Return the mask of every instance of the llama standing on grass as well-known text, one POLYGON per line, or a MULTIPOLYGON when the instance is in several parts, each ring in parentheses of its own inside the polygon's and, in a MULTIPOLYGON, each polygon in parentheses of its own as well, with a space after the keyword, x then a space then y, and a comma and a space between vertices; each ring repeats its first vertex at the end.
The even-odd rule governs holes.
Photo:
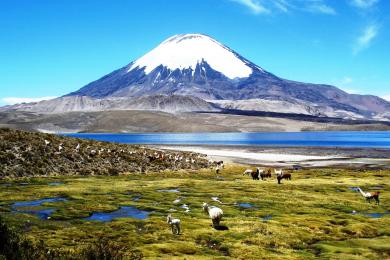
POLYGON ((172 235, 173 234, 179 235, 180 233, 180 219, 173 219, 170 213, 167 217, 167 222, 171 227, 172 231, 172 235))
POLYGON ((219 173, 221 169, 221 168, 218 164, 215 169, 216 174, 220 174, 219 173))
POLYGON ((209 217, 211 218, 213 227, 217 227, 220 226, 220 222, 222 218, 223 214, 223 213, 222 209, 219 208, 214 206, 210 206, 206 203, 203 203, 203 209, 207 214, 208 212, 209 217))
POLYGON ((255 180, 259 180, 259 172, 257 169, 256 171, 252 171, 251 174, 252 179, 255 180))
POLYGON ((359 186, 357 189, 368 202, 371 203, 372 198, 373 199, 375 200, 378 205, 379 203, 379 196, 380 192, 364 192, 359 186))
POLYGON ((246 169, 243 173, 242 175, 251 175, 253 172, 253 170, 251 169, 246 169))
POLYGON ((281 180, 284 179, 291 180, 291 174, 289 173, 282 173, 281 175, 277 175, 277 178, 278 184, 281 184, 281 180))
POLYGON ((282 176, 283 174, 283 170, 281 169, 274 169, 275 174, 278 178, 278 176, 282 176))

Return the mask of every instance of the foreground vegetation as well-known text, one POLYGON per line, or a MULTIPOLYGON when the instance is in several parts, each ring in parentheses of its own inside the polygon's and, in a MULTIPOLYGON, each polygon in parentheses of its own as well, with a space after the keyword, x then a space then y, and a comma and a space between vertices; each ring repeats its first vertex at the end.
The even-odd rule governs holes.
POLYGON ((0 181, 1 251, 9 258, 22 258, 23 254, 31 255, 31 251, 41 258, 53 257, 103 259, 116 258, 145 259, 159 257, 173 259, 231 258, 240 259, 309 259, 317 257, 328 259, 381 259, 390 257, 390 215, 386 214, 390 211, 390 170, 357 171, 338 169, 309 169, 292 172, 292 181, 285 180, 279 186, 274 177, 265 181, 253 181, 247 176, 242 176, 243 166, 230 165, 217 176, 210 170, 165 171, 157 173, 120 175, 120 176, 59 177, 4 179, 0 181), (34 215, 14 212, 11 205, 16 201, 36 200, 51 197, 60 197, 68 200, 44 204, 34 208, 56 208, 48 220, 41 220, 34 215), (108 222, 82 220, 95 212, 109 212, 128 205, 150 212, 148 219, 121 218, 108 222), (220 207, 225 211, 222 225, 226 226, 225 230, 216 230, 211 227, 211 221, 201 208, 203 202, 220 207), (358 186, 366 191, 381 190, 380 205, 368 204, 360 194, 350 188, 358 186), (180 218, 182 223, 182 235, 172 235, 165 218, 169 212, 176 218, 180 218), (369 217, 369 213, 384 213, 377 218, 369 217), (236 203, 250 203, 252 207, 241 207, 236 203), (164 192, 163 189, 176 189, 180 192, 164 192), (210 197, 218 197, 223 204, 213 201, 210 197), (183 204, 187 204, 191 210, 186 213, 183 204), (172 202, 178 198, 182 200, 176 204, 172 202), (57 185, 47 185, 55 181, 57 185))

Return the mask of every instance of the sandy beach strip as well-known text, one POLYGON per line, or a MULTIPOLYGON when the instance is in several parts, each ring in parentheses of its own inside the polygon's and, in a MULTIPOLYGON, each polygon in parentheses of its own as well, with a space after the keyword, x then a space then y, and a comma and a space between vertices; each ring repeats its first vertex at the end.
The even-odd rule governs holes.
POLYGON ((354 149, 344 149, 340 150, 332 148, 325 149, 321 148, 296 148, 276 147, 268 148, 251 146, 247 147, 240 146, 236 147, 232 146, 198 146, 162 145, 157 147, 161 149, 194 152, 204 154, 213 160, 224 160, 230 162, 246 164, 258 164, 272 166, 280 166, 287 167, 298 164, 304 167, 327 167, 331 166, 348 167, 356 168, 361 166, 368 167, 381 167, 386 168, 390 167, 390 158, 385 156, 383 158, 380 151, 375 154, 369 149, 364 150, 354 149), (370 154, 375 155, 370 158, 370 154), (373 157, 382 157, 382 158, 371 158, 373 157))
POLYGON ((288 161, 293 162, 298 162, 312 160, 326 160, 339 158, 341 157, 335 156, 324 156, 302 155, 298 154, 276 153, 269 153, 253 152, 242 150, 235 149, 233 150, 229 150, 221 148, 215 148, 215 149, 203 147, 187 146, 179 147, 181 146, 162 146, 161 149, 186 151, 199 153, 206 154, 211 157, 215 156, 218 157, 222 157, 241 158, 245 159, 254 160, 274 162, 284 162, 288 161))

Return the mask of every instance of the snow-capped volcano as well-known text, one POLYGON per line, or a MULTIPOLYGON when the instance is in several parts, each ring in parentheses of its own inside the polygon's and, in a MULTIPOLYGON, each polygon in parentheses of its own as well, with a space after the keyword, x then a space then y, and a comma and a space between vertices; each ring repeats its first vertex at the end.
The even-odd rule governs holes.
POLYGON ((13 108, 18 110, 41 111, 58 111, 50 107, 55 106, 65 111, 77 109, 108 110, 136 108, 154 110, 163 109, 177 112, 184 111, 214 111, 215 107, 221 109, 267 111, 283 113, 290 113, 349 118, 361 118, 382 119, 389 118, 390 102, 374 96, 349 94, 331 85, 305 83, 283 79, 272 74, 246 59, 233 50, 205 34, 181 34, 170 37, 140 58, 119 69, 114 71, 74 92, 67 95, 63 98, 33 106, 18 106, 13 108))
POLYGON ((242 99, 241 95, 233 89, 235 85, 255 77, 261 77, 262 79, 273 80, 277 78, 246 59, 231 49, 205 34, 178 34, 167 39, 143 56, 124 67, 109 74, 96 81, 92 82, 79 90, 68 95, 90 96, 95 98, 114 97, 135 97, 160 94, 173 95, 191 95, 206 99, 242 99))
POLYGON ((163 66, 172 71, 177 69, 182 70, 188 69, 192 71, 192 76, 195 72, 196 67, 205 62, 213 69, 221 73, 231 79, 249 77, 252 73, 252 69, 248 64, 250 63, 243 59, 233 51, 210 37, 202 34, 182 34, 170 37, 148 53, 132 63, 128 71, 138 68, 143 68, 145 73, 148 74, 158 67, 163 66))

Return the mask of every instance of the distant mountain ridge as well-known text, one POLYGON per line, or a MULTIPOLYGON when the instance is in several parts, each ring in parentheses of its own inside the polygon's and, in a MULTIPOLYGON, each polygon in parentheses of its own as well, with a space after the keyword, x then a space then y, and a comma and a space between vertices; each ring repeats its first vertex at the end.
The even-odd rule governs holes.
POLYGON ((31 104, 11 106, 6 109, 26 110, 50 113, 54 112, 83 111, 97 111, 109 109, 152 110, 158 110, 168 112, 211 111, 228 108, 258 111, 266 111, 286 113, 299 113, 311 115, 358 119, 390 120, 390 102, 375 96, 349 94, 331 85, 303 83, 280 78, 244 58, 236 52, 208 36, 201 34, 183 34, 170 37, 155 48, 140 58, 119 69, 112 72, 97 80, 90 83, 78 90, 58 99, 31 104), (63 105, 65 101, 71 105, 63 105))

